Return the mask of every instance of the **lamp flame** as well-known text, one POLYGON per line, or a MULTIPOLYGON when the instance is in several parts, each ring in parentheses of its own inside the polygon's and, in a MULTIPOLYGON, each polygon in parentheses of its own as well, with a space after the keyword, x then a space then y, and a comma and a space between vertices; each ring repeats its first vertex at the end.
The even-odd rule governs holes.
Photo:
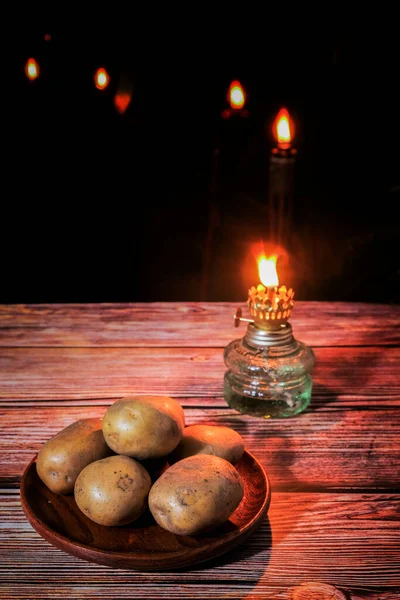
POLYGON ((278 143, 278 146, 284 149, 289 148, 293 139, 294 135, 294 124, 287 109, 283 107, 278 113, 274 121, 273 126, 273 134, 275 138, 278 143))
POLYGON ((110 80, 110 78, 107 72, 104 68, 100 68, 96 71, 94 79, 95 81, 95 85, 97 89, 101 90, 105 89, 108 85, 110 80))
POLYGON ((40 70, 39 66, 37 62, 34 58, 29 58, 25 66, 25 73, 27 77, 31 82, 39 77, 40 70))
POLYGON ((228 100, 232 109, 239 110, 243 108, 245 104, 246 98, 246 94, 242 86, 239 81, 235 80, 231 84, 229 88, 228 95, 228 100))
POLYGON ((276 263, 277 257, 272 255, 269 259, 264 256, 261 256, 258 260, 258 264, 259 276, 260 280, 265 287, 273 287, 279 285, 279 281, 276 268, 276 263))

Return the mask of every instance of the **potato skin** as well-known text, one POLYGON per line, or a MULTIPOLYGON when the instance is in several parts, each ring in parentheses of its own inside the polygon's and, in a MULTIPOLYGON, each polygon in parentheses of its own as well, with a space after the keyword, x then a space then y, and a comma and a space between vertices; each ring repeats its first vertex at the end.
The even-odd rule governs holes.
POLYGON ((235 431, 227 427, 220 426, 200 425, 185 427, 181 441, 175 450, 172 454, 172 461, 175 462, 193 455, 206 454, 217 456, 226 460, 232 464, 236 464, 242 457, 244 450, 244 443, 242 437, 235 431))
POLYGON ((111 454, 103 436, 101 420, 96 418, 81 419, 65 428, 44 444, 38 455, 36 466, 38 475, 45 485, 52 491, 59 494, 67 494, 73 491, 76 479, 84 467, 93 462, 111 454))
POLYGON ((136 461, 126 456, 112 456, 92 463, 85 468, 78 477, 75 484, 75 500, 80 510, 89 518, 95 522, 107 526, 117 526, 126 524, 138 519, 147 507, 147 499, 151 486, 151 479, 145 468, 136 461))
POLYGON ((103 419, 103 432, 106 442, 114 452, 141 460, 157 458, 165 456, 173 451, 180 441, 184 427, 184 418, 183 409, 177 401, 169 397, 147 396, 132 396, 119 400, 109 407, 103 419))
POLYGON ((149 496, 149 508, 155 520, 160 526, 177 535, 194 535, 217 527, 228 520, 241 501, 244 493, 243 486, 238 472, 230 463, 219 457, 208 455, 195 455, 178 462, 165 472, 155 483, 151 489, 149 496))

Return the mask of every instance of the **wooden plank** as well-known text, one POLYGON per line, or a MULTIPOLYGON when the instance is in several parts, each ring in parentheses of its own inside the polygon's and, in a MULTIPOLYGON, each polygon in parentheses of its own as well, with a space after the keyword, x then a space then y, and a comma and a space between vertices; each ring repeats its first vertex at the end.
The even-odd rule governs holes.
POLYGON ((307 581, 321 581, 338 587, 354 600, 378 598, 387 600, 396 598, 396 589, 386 589, 385 594, 377 591, 390 587, 400 589, 400 496, 391 494, 331 494, 309 493, 301 494, 277 493, 273 495, 269 516, 258 531, 239 548, 216 560, 183 572, 145 573, 122 570, 114 571, 107 567, 87 563, 55 549, 37 535, 25 519, 16 493, 3 493, 0 497, 0 507, 3 517, 0 533, 0 550, 3 565, 0 574, 3 598, 31 598, 48 597, 113 599, 117 597, 132 598, 152 598, 156 597, 177 598, 289 598, 292 589, 307 581))
MULTIPOLYGON (((381 394, 371 394, 366 395, 360 394, 337 394, 334 396, 323 395, 319 390, 319 386, 315 384, 311 404, 308 410, 333 412, 346 409, 353 410, 363 409, 384 410, 390 408, 400 407, 400 396, 391 395, 385 396, 381 394)), ((95 406, 106 407, 116 400, 116 398, 72 398, 34 399, 0 398, 0 408, 27 408, 32 406, 37 407, 50 407, 95 406)), ((188 397, 184 396, 177 398, 183 407, 223 409, 230 409, 223 397, 214 395, 214 396, 196 396, 188 397)))
MULTIPOLYGON (((238 305, 242 306, 246 317, 247 309, 243 303, 183 303, 94 304, 10 305, 0 306, 0 346, 18 347, 23 346, 62 346, 151 347, 155 346, 168 347, 223 347, 236 337, 244 336, 245 326, 238 331, 233 328, 232 316, 238 305)), ((380 305, 352 303, 297 302, 291 322, 297 338, 313 346, 395 345, 400 342, 400 307, 393 305, 380 305)))
MULTIPOLYGON (((185 409, 186 424, 204 423, 225 425, 234 428, 244 437, 246 448, 260 460, 269 476, 274 490, 308 491, 313 490, 376 490, 385 490, 399 489, 400 455, 398 451, 400 435, 400 409, 377 410, 309 411, 297 418, 282 420, 271 420, 257 419, 241 415, 232 410, 204 409, 185 409)), ((2 459, 0 466, 0 481, 10 486, 17 485, 25 467, 46 440, 71 423, 83 417, 102 417, 106 407, 33 407, 26 411, 22 409, 0 409, 0 455, 2 459)))
MULTIPOLYGON (((13 399, 33 401, 38 400, 108 398, 119 398, 127 394, 140 393, 166 394, 180 398, 198 396, 211 397, 223 394, 223 375, 226 369, 221 348, 214 348, 0 348, 0 398, 8 401, 13 399)), ((388 347, 343 348, 316 348, 316 367, 313 375, 315 396, 332 400, 343 395, 375 396, 386 401, 391 397, 398 398, 400 393, 400 348, 388 347)))
MULTIPOLYGON (((39 584, 35 581, 34 585, 27 583, 19 583, 11 586, 5 585, 0 588, 0 600, 35 600, 44 599, 55 600, 59 599, 78 600, 84 599, 95 600, 115 600, 118 593, 118 598, 139 600, 147 599, 164 598, 168 600, 189 599, 195 598, 215 600, 224 599, 237 600, 241 599, 252 600, 258 599, 275 600, 294 600, 293 591, 296 587, 285 589, 271 585, 264 585, 259 589, 253 589, 251 585, 241 584, 237 585, 231 581, 216 586, 211 583, 201 584, 194 583, 181 585, 177 589, 173 584, 161 585, 154 585, 150 583, 140 584, 140 590, 135 583, 125 583, 119 589, 117 580, 111 584, 106 581, 98 585, 86 585, 83 581, 76 585, 60 585, 56 583, 46 584, 39 584)), ((400 588, 392 590, 371 591, 371 589, 353 592, 348 589, 341 588, 345 593, 344 600, 399 600, 400 594, 400 588)), ((319 596, 313 598, 307 597, 307 600, 337 600, 331 596, 324 598, 319 596)))

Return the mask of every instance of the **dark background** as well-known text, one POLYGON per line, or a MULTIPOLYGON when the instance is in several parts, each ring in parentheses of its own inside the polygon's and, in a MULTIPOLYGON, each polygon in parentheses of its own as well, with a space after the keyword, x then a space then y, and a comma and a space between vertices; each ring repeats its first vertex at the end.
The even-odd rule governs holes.
POLYGON ((139 26, 133 30, 116 34, 63 33, 39 28, 14 36, 9 53, 14 58, 6 94, 10 107, 2 112, 5 155, 3 162, 2 282, 0 302, 72 302, 185 300, 238 301, 247 299, 247 287, 258 280, 251 247, 261 239, 268 241, 268 166, 272 144, 270 124, 280 108, 286 105, 295 121, 297 151, 293 221, 286 233, 280 271, 282 283, 295 287, 297 299, 399 302, 398 204, 400 189, 400 143, 398 75, 383 62, 368 69, 359 68, 353 51, 340 36, 323 36, 306 47, 298 40, 283 40, 230 31, 224 36, 181 37, 174 32, 138 37, 139 26), (239 79, 247 92, 248 118, 221 119, 231 79, 239 79), (132 86, 132 101, 124 116, 116 112, 112 99, 121 82, 132 86), (97 91, 92 80, 96 68, 104 66, 112 79, 105 91, 97 91), (31 55, 40 63, 40 78, 31 83, 25 78, 24 65, 31 55))

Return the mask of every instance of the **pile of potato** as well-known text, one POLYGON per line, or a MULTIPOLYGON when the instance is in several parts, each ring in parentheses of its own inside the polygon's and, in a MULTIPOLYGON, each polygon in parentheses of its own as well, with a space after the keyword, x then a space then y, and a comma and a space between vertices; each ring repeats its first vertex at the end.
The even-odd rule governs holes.
POLYGON ((37 472, 44 484, 55 493, 66 494, 73 492, 79 509, 90 519, 102 525, 111 526, 125 525, 139 518, 148 506, 156 522, 165 529, 177 535, 191 535, 210 530, 225 522, 236 509, 243 497, 243 486, 239 474, 233 465, 240 459, 244 451, 243 440, 237 432, 225 427, 198 425, 185 428, 183 409, 178 402, 168 397, 139 396, 124 398, 114 403, 106 412, 103 419, 84 419, 70 425, 47 442, 39 453, 37 460, 37 472), (164 466, 171 465, 159 476, 160 458, 164 466))

